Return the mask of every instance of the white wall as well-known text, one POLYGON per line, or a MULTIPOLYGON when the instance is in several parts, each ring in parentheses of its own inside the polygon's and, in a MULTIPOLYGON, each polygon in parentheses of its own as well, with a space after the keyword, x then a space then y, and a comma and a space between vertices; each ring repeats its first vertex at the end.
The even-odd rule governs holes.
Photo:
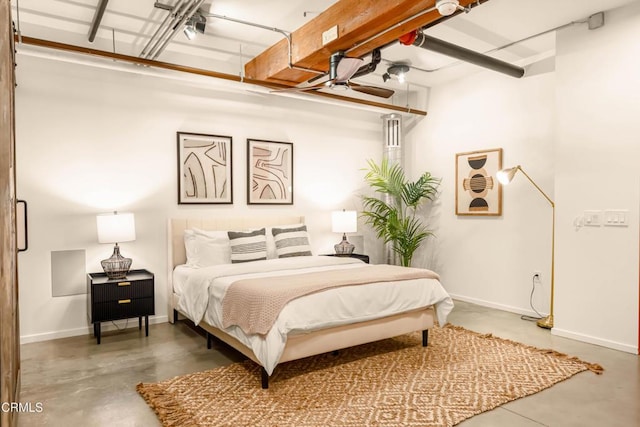
POLYGON ((202 79, 190 82, 125 71, 140 68, 125 65, 113 70, 19 54, 18 58, 16 99, 17 117, 17 194, 29 202, 29 251, 19 254, 20 306, 22 342, 89 333, 85 295, 52 298, 50 251, 86 249, 87 271, 101 271, 99 261, 111 255, 112 246, 97 244, 95 214, 115 210, 135 212, 137 241, 121 244, 122 254, 133 258, 132 268, 147 268, 156 274, 156 321, 166 321, 166 226, 168 217, 206 214, 217 215, 273 215, 286 212, 304 215, 310 228, 315 253, 330 253, 341 237, 330 232, 330 211, 343 208, 356 209, 364 182, 362 170, 366 158, 380 159, 382 143, 380 113, 287 98, 247 91, 247 85, 202 79), (228 135, 233 137, 233 205, 201 206, 177 205, 176 131, 228 135), (294 142, 294 206, 247 206, 246 201, 246 138, 294 142))
POLYGON ((500 218, 455 217, 455 153, 503 147, 505 167, 520 164, 556 203, 556 259, 555 326, 552 333, 637 353, 639 312, 638 303, 640 162, 640 44, 632 42, 640 37, 640 3, 607 14, 605 27, 590 32, 584 25, 567 28, 558 34, 556 71, 517 80, 485 71, 432 90, 427 119, 417 124, 408 136, 410 170, 416 176, 425 169, 443 178, 442 193, 437 206, 429 212, 436 236, 416 260, 418 264, 438 270, 449 293, 461 299, 531 315, 529 304, 532 272, 542 270, 543 285, 535 289, 534 306, 545 315, 549 311, 550 245, 551 211, 549 204, 521 174, 503 192, 503 214, 500 218), (604 227, 575 229, 574 220, 590 209, 629 209, 630 226, 623 228, 604 227))
POLYGON ((441 193, 437 205, 430 213, 436 237, 430 240, 426 249, 419 253, 414 264, 420 263, 439 272, 448 291, 460 299, 507 310, 532 314, 529 304, 533 271, 542 271, 543 285, 536 293, 535 306, 539 311, 548 311, 550 264, 551 210, 549 205, 521 175, 503 193, 503 215, 499 217, 455 216, 455 153, 497 148, 503 148, 503 166, 520 165, 553 197, 553 110, 554 76, 549 74, 518 80, 495 73, 483 72, 432 90, 427 120, 418 124, 408 136, 408 158, 412 160, 411 170, 416 176, 425 169, 442 178, 441 193))
POLYGON ((556 327, 554 333, 629 351, 638 349, 638 290, 640 169, 640 42, 640 3, 636 3, 608 13, 604 28, 588 32, 579 28, 569 28, 558 34, 557 65, 557 105, 558 117, 555 180, 558 210, 557 303, 556 327), (626 209, 630 212, 630 226, 622 228, 609 227, 573 229, 573 219, 587 210, 626 209))

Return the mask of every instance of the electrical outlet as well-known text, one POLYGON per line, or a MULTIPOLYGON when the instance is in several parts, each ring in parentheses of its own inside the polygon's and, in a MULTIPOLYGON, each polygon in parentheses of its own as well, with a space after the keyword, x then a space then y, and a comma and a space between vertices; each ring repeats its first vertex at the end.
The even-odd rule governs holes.
POLYGON ((541 272, 536 270, 537 271, 533 271, 533 273, 532 277, 534 281, 536 281, 541 282, 542 280, 541 272))

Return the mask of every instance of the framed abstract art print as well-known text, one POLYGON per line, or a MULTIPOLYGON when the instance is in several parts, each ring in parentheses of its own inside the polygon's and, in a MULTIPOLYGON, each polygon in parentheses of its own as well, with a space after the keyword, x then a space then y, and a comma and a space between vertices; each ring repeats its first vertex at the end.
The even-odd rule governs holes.
POLYGON ((496 181, 496 174, 502 167, 502 148, 461 153, 456 154, 456 189, 455 193, 456 215, 498 216, 502 215, 502 186, 496 181))
POLYGON ((293 143, 248 139, 247 144, 247 204, 282 205, 293 205, 293 143))
POLYGON ((233 204, 232 173, 232 138, 228 136, 221 136, 193 133, 177 132, 178 154, 178 204, 233 204))

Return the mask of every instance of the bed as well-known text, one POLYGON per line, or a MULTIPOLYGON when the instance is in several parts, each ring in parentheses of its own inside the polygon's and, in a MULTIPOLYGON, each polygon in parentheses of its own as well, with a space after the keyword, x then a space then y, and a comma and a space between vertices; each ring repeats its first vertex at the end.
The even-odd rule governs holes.
MULTIPOLYGON (((168 298, 170 322, 175 322, 180 314, 190 320, 207 332, 207 346, 211 348, 211 339, 215 337, 228 344, 261 366, 262 388, 268 388, 269 378, 278 364, 285 362, 396 336, 415 331, 422 331, 424 347, 428 342, 428 331, 434 324, 436 317, 442 325, 454 304, 436 276, 404 278, 400 281, 383 281, 360 285, 335 282, 330 289, 309 292, 285 301, 282 308, 269 321, 250 319, 228 319, 222 313, 239 313, 243 316, 257 311, 243 308, 253 306, 256 300, 238 300, 235 311, 228 308, 233 283, 235 289, 242 285, 273 284, 262 288, 271 289, 272 285, 299 280, 311 287, 316 277, 323 275, 336 278, 344 276, 354 277, 375 275, 393 266, 372 266, 354 258, 311 255, 305 251, 310 246, 276 247, 285 241, 274 242, 272 232, 303 230, 294 235, 307 236, 303 216, 279 216, 273 217, 182 218, 170 219, 168 225, 168 298), (210 257, 201 265, 194 261, 191 235, 220 236, 230 231, 259 230, 263 230, 267 242, 267 260, 262 259, 250 262, 211 261, 210 257)), ((207 250, 215 246, 215 258, 222 247, 207 243, 207 250)), ((244 253, 234 246, 234 257, 244 257, 244 253)), ((201 257, 207 257, 206 250, 200 250, 201 257)), ((393 273, 410 273, 404 269, 393 273)), ((232 240, 232 245, 241 240, 232 240)))

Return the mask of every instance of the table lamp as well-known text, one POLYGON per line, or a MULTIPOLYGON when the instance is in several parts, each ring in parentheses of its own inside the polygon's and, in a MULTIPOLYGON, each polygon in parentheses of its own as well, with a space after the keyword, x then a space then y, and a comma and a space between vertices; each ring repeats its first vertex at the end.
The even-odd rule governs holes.
POLYGON ((96 215, 97 223, 98 239, 99 243, 115 243, 114 250, 110 258, 100 261, 105 273, 109 279, 122 279, 126 277, 132 263, 132 259, 121 256, 118 244, 120 242, 134 241, 136 237, 135 232, 135 222, 133 213, 119 213, 115 211, 111 213, 96 215))
POLYGON ((357 231, 357 215, 356 211, 347 211, 343 210, 341 211, 336 211, 332 212, 332 232, 343 233, 342 241, 334 246, 336 255, 349 255, 353 253, 355 246, 347 241, 346 234, 348 232, 352 233, 357 231))

